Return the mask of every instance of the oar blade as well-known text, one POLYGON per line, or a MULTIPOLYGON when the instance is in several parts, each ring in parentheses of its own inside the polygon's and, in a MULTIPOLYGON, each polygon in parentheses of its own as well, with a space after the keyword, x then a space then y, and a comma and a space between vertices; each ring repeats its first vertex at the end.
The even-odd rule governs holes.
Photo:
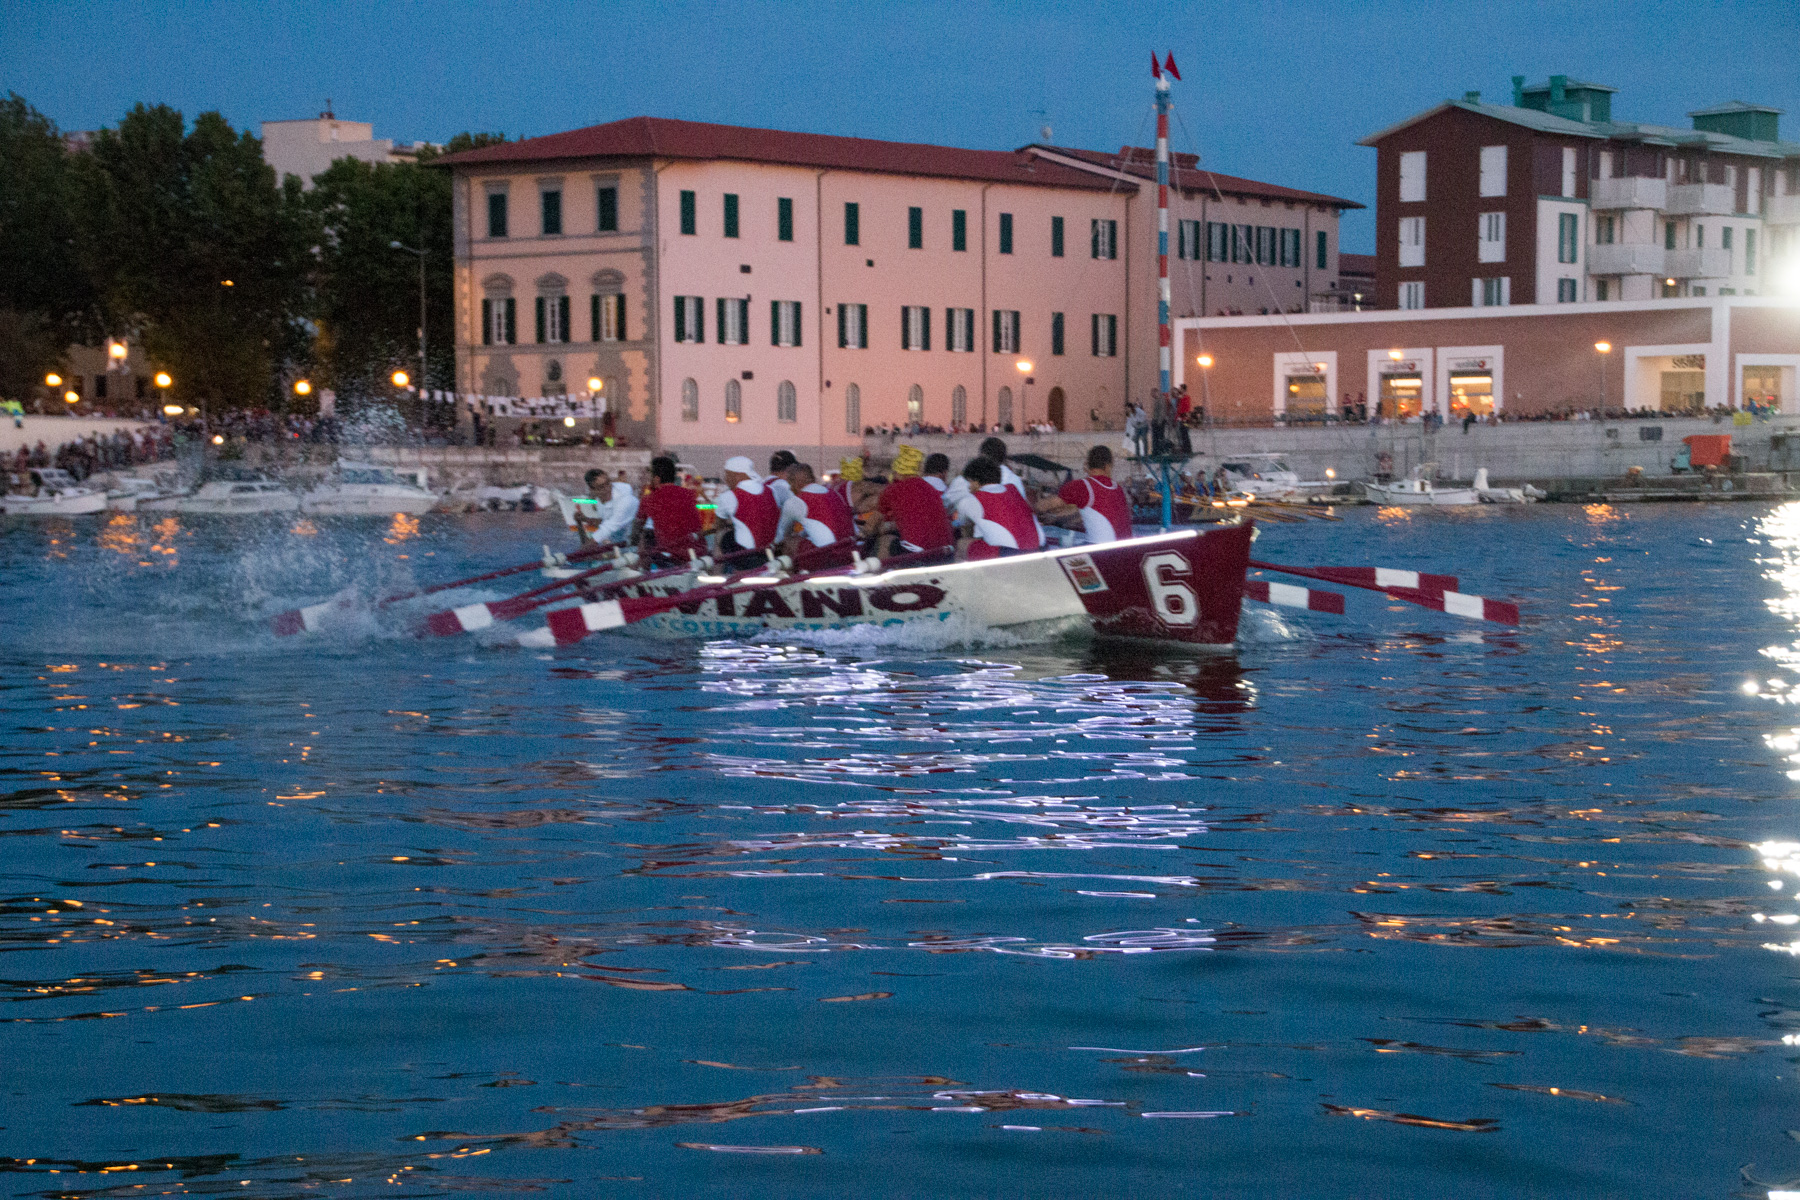
POLYGON ((1451 591, 1438 593, 1406 588, 1389 588, 1388 594, 1399 599, 1451 615, 1515 626, 1520 623, 1520 613, 1517 604, 1451 591))

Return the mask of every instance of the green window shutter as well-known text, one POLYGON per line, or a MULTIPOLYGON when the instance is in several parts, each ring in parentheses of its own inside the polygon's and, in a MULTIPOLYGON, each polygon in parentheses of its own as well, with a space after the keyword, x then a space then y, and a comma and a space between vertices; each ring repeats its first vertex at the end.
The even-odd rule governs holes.
POLYGON ((1000 213, 998 225, 999 235, 999 253, 1005 255, 1013 254, 1013 215, 1009 213, 1000 213))
POLYGON ((1100 314, 1094 314, 1091 319, 1091 356, 1099 356, 1100 350, 1100 314))
POLYGON ((847 312, 848 306, 840 303, 838 307, 837 317, 838 335, 838 348, 847 348, 847 312))
POLYGON ((908 306, 902 306, 900 310, 901 318, 901 347, 902 351, 911 349, 910 338, 910 310, 908 306))
POLYGON ((504 238, 508 236, 508 228, 507 197, 505 193, 493 193, 488 195, 488 237, 493 238, 504 238))
POLYGON ((966 251, 966 235, 967 215, 966 210, 957 209, 952 212, 952 250, 958 252, 966 251))
POLYGON ((516 318, 516 298, 509 297, 504 300, 504 317, 505 329, 504 334, 505 344, 517 344, 516 318))
POLYGON ((616 187, 608 186, 597 188, 597 231, 602 232, 616 232, 618 228, 618 218, 617 203, 618 191, 616 187))
POLYGON ((793 344, 796 348, 803 345, 803 302, 794 300, 792 309, 793 321, 793 344))
POLYGON ((992 314, 993 322, 993 352, 998 353, 1002 351, 1002 338, 1001 329, 1002 319, 999 310, 994 310, 992 314))
POLYGON ((793 226, 793 202, 791 198, 778 198, 778 240, 788 242, 794 241, 793 226))
POLYGON ((542 233, 547 236, 561 235, 562 231, 562 210, 561 205, 562 193, 557 190, 547 190, 540 193, 542 233))
POLYGON ((540 344, 544 343, 546 339, 546 319, 545 298, 539 295, 535 302, 535 324, 536 342, 540 344))
POLYGON ((1064 257, 1064 217, 1054 215, 1051 219, 1051 257, 1064 257))
POLYGON ((566 295, 557 298, 558 312, 559 340, 565 343, 572 341, 570 326, 571 304, 570 297, 566 295))
POLYGON ((1757 230, 1746 228, 1745 233, 1744 255, 1745 261, 1745 275, 1754 275, 1756 271, 1756 246, 1757 230))
POLYGON ((597 294, 592 294, 590 298, 590 342, 601 342, 601 308, 602 298, 597 294))
POLYGON ((678 344, 687 341, 686 315, 687 317, 685 298, 677 295, 674 299, 674 339, 678 344))
POLYGON ((739 207, 737 194, 725 194, 723 198, 723 236, 730 238, 739 238, 739 207))
POLYGON ((1316 270, 1326 270, 1328 263, 1328 240, 1326 232, 1321 231, 1316 234, 1316 270))
POLYGON ((844 208, 844 235, 845 245, 860 245, 860 217, 859 204, 855 202, 846 202, 844 208))
POLYGON ((715 300, 716 318, 716 339, 720 344, 724 344, 728 325, 726 307, 728 300, 722 297, 715 300))
POLYGON ((680 194, 680 232, 684 235, 695 235, 697 227, 697 217, 696 192, 689 190, 682 190, 680 194))
POLYGON ((1061 356, 1065 353, 1065 342, 1064 335, 1065 321, 1063 312, 1054 312, 1052 316, 1052 355, 1061 356))
POLYGON ((931 309, 923 306, 920 310, 921 322, 921 350, 927 351, 931 350, 931 309))
POLYGON ((908 246, 912 249, 921 249, 923 240, 922 221, 922 207, 909 207, 908 214, 908 246))
POLYGON ((622 342, 628 340, 627 333, 627 315, 626 298, 622 293, 613 297, 613 302, 616 306, 614 335, 617 340, 622 342))
POLYGON ((481 303, 482 341, 484 345, 492 343, 493 303, 491 299, 483 299, 481 303))
POLYGON ((771 345, 779 345, 780 329, 780 301, 771 300, 771 345))

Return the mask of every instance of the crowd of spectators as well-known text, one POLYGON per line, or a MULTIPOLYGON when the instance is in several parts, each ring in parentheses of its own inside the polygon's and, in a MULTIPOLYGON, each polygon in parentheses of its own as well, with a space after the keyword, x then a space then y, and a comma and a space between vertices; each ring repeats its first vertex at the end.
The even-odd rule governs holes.
POLYGON ((103 434, 94 433, 64 442, 51 450, 41 438, 34 447, 21 446, 12 457, 11 468, 18 475, 32 468, 56 467, 66 471, 79 481, 99 471, 106 471, 162 461, 172 456, 176 445, 175 431, 168 426, 151 426, 144 429, 103 434))

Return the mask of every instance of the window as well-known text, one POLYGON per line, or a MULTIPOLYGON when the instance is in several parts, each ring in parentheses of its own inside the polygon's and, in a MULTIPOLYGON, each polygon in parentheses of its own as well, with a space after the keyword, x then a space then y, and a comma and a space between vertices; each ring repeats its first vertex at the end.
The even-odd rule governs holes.
POLYGON ((1561 195, 1566 198, 1574 198, 1577 193, 1577 151, 1572 147, 1566 147, 1562 149, 1561 195))
POLYGON ((536 318, 536 342, 541 343, 561 343, 569 341, 569 325, 570 307, 569 296, 565 295, 541 295, 536 298, 535 312, 536 318))
POLYGON ((1231 226, 1225 223, 1207 222, 1207 261, 1216 262, 1231 262, 1231 226))
POLYGON ((1733 247, 1733 227, 1725 226, 1721 228, 1721 248, 1729 252, 1733 247))
POLYGON ((1399 200, 1404 203, 1421 202, 1426 199, 1426 151, 1413 151, 1400 154, 1399 200))
POLYGON ((867 304, 845 304, 841 303, 837 306, 838 324, 838 344, 840 348, 855 348, 862 349, 868 347, 867 319, 867 304))
POLYGON ((1328 268, 1328 240, 1326 231, 1318 231, 1316 235, 1316 269, 1323 271, 1328 268))
POLYGON ((590 300, 590 340, 596 342, 613 342, 626 340, 625 297, 621 294, 593 294, 590 300))
POLYGON ((678 343, 704 343, 704 315, 703 298, 696 296, 676 296, 674 312, 674 340, 678 343))
POLYGON ((562 234, 562 193, 560 189, 552 190, 540 191, 541 219, 541 231, 544 236, 556 236, 562 234))
POLYGON ((1506 195, 1507 146, 1482 146, 1479 153, 1479 197, 1502 197, 1506 195))
POLYGON ((1615 239, 1615 218, 1610 216, 1603 216, 1595 219, 1596 244, 1613 244, 1615 239))
POLYGON ((966 388, 959 384, 953 389, 951 403, 951 419, 954 426, 963 426, 967 424, 967 395, 966 388))
POLYGON ((1012 393, 1010 387, 1002 386, 999 390, 997 397, 997 410, 998 422, 1002 429, 1008 432, 1012 431, 1012 393))
POLYGON ((802 345, 802 301, 771 300, 771 345, 783 347, 798 347, 802 345))
POLYGON ((1200 244, 1200 222, 1195 220, 1180 220, 1177 224, 1177 259, 1182 260, 1193 260, 1199 258, 1200 244))
POLYGON ((793 218, 793 199, 785 198, 778 198, 777 205, 777 235, 779 241, 790 242, 794 241, 793 218))
POLYGON ((1117 221, 1109 219, 1093 219, 1091 223, 1091 257, 1095 259, 1115 259, 1117 255, 1117 221))
POLYGON ((1235 262, 1253 265, 1256 261, 1256 227, 1248 224, 1234 226, 1234 236, 1233 257, 1235 262))
POLYGON ((689 190, 682 190, 679 195, 680 233, 684 235, 695 235, 697 231, 697 215, 696 192, 689 190))
POLYGON ((1117 316, 1112 314, 1092 314, 1092 355, 1098 357, 1115 357, 1117 352, 1117 316))
POLYGON ((1256 264, 1261 265, 1277 265, 1277 230, 1272 227, 1256 227, 1256 264))
POLYGON ((994 310, 993 315, 993 348, 995 353, 1018 353, 1020 345, 1019 331, 1020 325, 1020 313, 1016 310, 994 310))
POLYGON ((795 385, 791 381, 783 380, 778 384, 777 395, 777 422, 792 423, 797 420, 797 398, 795 385))
POLYGON ((1425 263, 1425 217, 1403 217, 1398 222, 1399 238, 1398 265, 1403 268, 1412 267, 1423 267, 1425 263))
POLYGON ((699 391, 697 383, 693 378, 686 378, 681 385, 681 420, 686 421, 699 421, 699 391))
POLYGON ((1563 213, 1558 216, 1558 263, 1571 264, 1578 261, 1579 232, 1579 217, 1573 213, 1563 213))
POLYGON ((1301 257, 1301 229, 1281 229, 1280 234, 1280 266, 1298 268, 1302 266, 1301 257))
POLYGON ((718 298, 716 302, 716 336, 719 344, 734 345, 745 345, 749 343, 748 330, 749 299, 745 298, 718 298))
POLYGON ((1051 219, 1051 257, 1064 257, 1064 217, 1054 215, 1051 219))
POLYGON ((616 232, 618 228, 618 189, 616 185, 602 185, 596 189, 597 209, 597 232, 616 232))
POLYGON ((1664 245, 1667 250, 1677 249, 1677 229, 1675 221, 1665 222, 1664 235, 1664 245))
POLYGON ((516 343, 516 300, 510 296, 498 296, 482 300, 483 344, 497 344, 508 345, 516 343))
POLYGON ((1610 297, 1610 290, 1609 281, 1605 280, 1599 280, 1596 284, 1596 299, 1600 301, 1607 301, 1610 297))
POLYGON ((845 393, 845 427, 848 434, 859 435, 863 432, 860 414, 860 389, 857 384, 852 383, 847 386, 845 393))
POLYGON ((907 419, 909 424, 918 425, 923 423, 923 389, 919 384, 913 384, 909 390, 906 404, 907 408, 907 419))
POLYGON ((724 194, 723 199, 723 237, 735 239, 739 237, 739 198, 737 194, 724 194))
POLYGON ((1416 310, 1425 308, 1424 281, 1401 282, 1399 292, 1399 307, 1404 310, 1416 310))
POLYGON ((1507 276, 1498 278, 1479 278, 1472 280, 1472 296, 1471 305, 1479 307, 1503 306, 1510 303, 1510 280, 1507 276))
POLYGON ((1705 244, 1705 226, 1696 225, 1694 228, 1694 243, 1697 248, 1704 248, 1705 244))
POLYGON ((735 423, 740 421, 742 416, 742 391, 740 382, 736 379, 731 379, 726 382, 724 399, 725 417, 727 422, 735 423))
POLYGON ((946 349, 955 352, 974 352, 974 310, 970 308, 948 308, 946 312, 946 349))
POLYGON ((508 234, 508 198, 505 192, 492 192, 487 196, 488 238, 506 238, 508 234))
POLYGON ((1478 220, 1478 261, 1484 263, 1504 262, 1506 257, 1505 246, 1505 212, 1479 214, 1478 220))
POLYGON ((952 211, 952 250, 956 252, 965 252, 967 248, 967 215, 966 210, 957 209, 952 211))
POLYGON ((902 326, 901 349, 906 350, 930 350, 930 309, 925 306, 902 306, 902 326))
POLYGON ((923 249, 923 215, 921 207, 914 206, 908 208, 908 248, 913 249, 923 249))
POLYGON ((1013 215, 1009 213, 999 213, 998 222, 999 254, 1009 255, 1013 253, 1013 215))
POLYGON ((1062 356, 1065 352, 1065 317, 1063 312, 1053 312, 1051 323, 1051 352, 1053 356, 1062 356))
POLYGON ((1571 278, 1562 278, 1557 281, 1557 302, 1562 303, 1568 303, 1575 302, 1578 298, 1578 281, 1571 278))
POLYGON ((846 202, 844 206, 844 244, 854 246, 860 244, 860 227, 859 204, 855 202, 846 202))
POLYGON ((1757 247, 1756 243, 1757 231, 1753 229, 1746 229, 1744 243, 1744 275, 1756 275, 1756 267, 1757 247))

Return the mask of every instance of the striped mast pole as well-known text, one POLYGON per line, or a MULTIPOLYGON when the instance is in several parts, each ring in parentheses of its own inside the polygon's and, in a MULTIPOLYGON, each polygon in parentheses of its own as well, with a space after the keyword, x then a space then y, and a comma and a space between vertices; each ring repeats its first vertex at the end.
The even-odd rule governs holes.
MULTIPOLYGON (((1168 137, 1170 98, 1169 76, 1180 79, 1171 52, 1167 57, 1166 72, 1152 53, 1152 64, 1156 95, 1156 167, 1158 215, 1157 232, 1158 280, 1159 393, 1154 402, 1162 403, 1165 418, 1169 415, 1172 377, 1170 311, 1171 293, 1168 269, 1169 230, 1168 209, 1169 158, 1168 137)), ((1165 452, 1162 467, 1162 525, 1165 531, 1173 525, 1173 487, 1165 452)))

